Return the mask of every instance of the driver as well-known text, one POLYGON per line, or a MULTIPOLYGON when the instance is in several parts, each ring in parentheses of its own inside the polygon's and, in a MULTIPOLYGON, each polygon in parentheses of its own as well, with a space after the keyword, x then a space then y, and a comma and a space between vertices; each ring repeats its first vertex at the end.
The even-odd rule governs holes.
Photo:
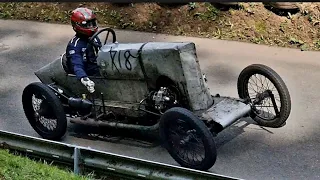
MULTIPOLYGON (((90 80, 88 76, 100 76, 98 66, 96 61, 98 50, 100 50, 88 43, 89 38, 96 32, 97 32, 98 28, 96 20, 96 16, 93 11, 87 8, 80 7, 72 11, 71 18, 71 22, 73 29, 76 33, 75 35, 69 42, 66 49, 66 56, 68 65, 73 74, 75 74, 78 80, 80 80, 83 85, 86 86, 89 92, 92 93, 95 91, 95 83, 91 80, 90 80)), ((93 40, 101 47, 101 40, 97 37, 93 40)))

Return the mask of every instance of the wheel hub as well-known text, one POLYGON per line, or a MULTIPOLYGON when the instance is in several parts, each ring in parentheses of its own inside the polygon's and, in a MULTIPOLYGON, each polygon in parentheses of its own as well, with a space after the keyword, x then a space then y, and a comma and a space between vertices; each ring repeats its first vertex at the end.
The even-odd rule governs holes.
POLYGON ((191 139, 195 137, 193 136, 195 135, 191 134, 195 132, 195 130, 189 130, 188 132, 187 130, 187 135, 181 138, 180 142, 179 143, 180 146, 184 146, 189 142, 190 142, 191 139))
POLYGON ((42 103, 40 105, 40 109, 36 111, 36 113, 38 116, 42 116, 49 119, 53 119, 55 118, 53 113, 52 112, 51 110, 50 112, 50 107, 48 103, 46 101, 42 101, 42 103))
POLYGON ((265 91, 261 93, 257 93, 255 100, 254 99, 253 104, 261 105, 264 99, 272 96, 269 96, 273 93, 269 90, 265 90, 265 91))

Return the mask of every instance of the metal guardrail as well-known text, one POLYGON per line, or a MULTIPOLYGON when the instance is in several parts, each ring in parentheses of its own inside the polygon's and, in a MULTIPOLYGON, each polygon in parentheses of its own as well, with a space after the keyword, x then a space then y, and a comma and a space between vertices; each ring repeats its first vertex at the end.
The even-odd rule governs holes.
POLYGON ((23 152, 37 156, 45 160, 52 160, 56 162, 67 164, 73 164, 74 171, 75 175, 80 173, 80 166, 96 170, 102 170, 103 173, 108 174, 116 174, 133 178, 146 179, 185 180, 189 180, 193 179, 200 180, 212 180, 216 179, 221 180, 239 180, 236 178, 230 177, 207 172, 190 169, 166 164, 149 161, 101 151, 79 146, 53 141, 43 139, 24 135, 5 131, 0 131, 0 144, 2 148, 23 152))

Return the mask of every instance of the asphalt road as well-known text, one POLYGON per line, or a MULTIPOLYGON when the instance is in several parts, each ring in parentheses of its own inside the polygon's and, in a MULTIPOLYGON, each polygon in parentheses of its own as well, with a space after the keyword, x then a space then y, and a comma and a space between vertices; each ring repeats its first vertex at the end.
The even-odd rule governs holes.
MULTIPOLYGON (((320 102, 320 95, 319 91, 320 69, 319 52, 303 52, 293 49, 278 48, 235 42, 186 37, 180 37, 128 31, 117 30, 118 42, 170 41, 192 41, 196 43, 199 58, 202 69, 207 75, 210 88, 213 94, 219 93, 222 95, 237 96, 236 81, 239 73, 246 66, 253 63, 262 63, 271 67, 279 73, 286 83, 292 98, 292 112, 285 127, 279 129, 263 128, 255 125, 249 120, 243 120, 227 129, 216 137, 216 142, 218 146, 218 158, 216 164, 210 171, 220 174, 246 179, 320 179, 320 126, 318 106, 320 102)), ((0 20, 0 84, 0 129, 34 136, 38 136, 28 123, 24 115, 21 103, 21 95, 24 87, 34 81, 38 81, 32 72, 58 57, 65 49, 65 45, 74 34, 70 26, 22 21, 0 20)), ((64 142, 86 146, 110 152, 166 163, 177 165, 164 149, 157 146, 147 146, 143 147, 132 144, 130 140, 124 140, 113 142, 80 138, 75 137, 71 132, 78 131, 76 127, 70 126, 69 133, 64 142)))

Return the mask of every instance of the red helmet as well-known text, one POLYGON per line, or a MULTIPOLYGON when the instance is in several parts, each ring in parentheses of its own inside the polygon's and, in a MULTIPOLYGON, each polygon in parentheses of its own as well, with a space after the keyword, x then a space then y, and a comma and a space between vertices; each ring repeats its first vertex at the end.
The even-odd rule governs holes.
POLYGON ((89 37, 93 35, 98 29, 97 23, 96 20, 96 16, 93 11, 87 8, 81 8, 78 8, 72 11, 71 18, 71 23, 73 28, 75 32, 83 34, 89 36, 89 37))

